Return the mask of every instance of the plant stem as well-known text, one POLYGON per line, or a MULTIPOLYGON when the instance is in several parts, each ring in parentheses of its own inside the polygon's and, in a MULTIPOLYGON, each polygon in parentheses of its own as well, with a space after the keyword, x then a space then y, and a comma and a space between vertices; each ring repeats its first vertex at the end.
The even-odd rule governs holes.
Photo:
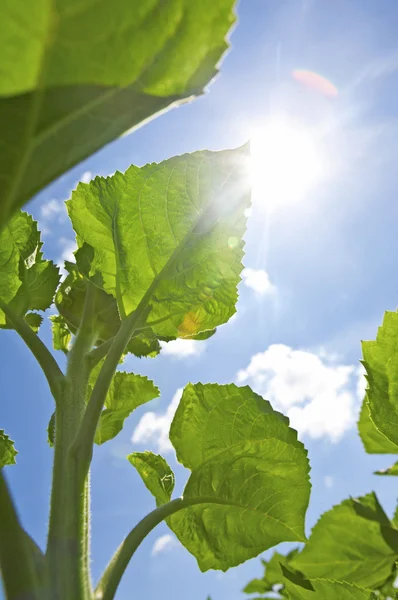
POLYGON ((30 327, 23 317, 16 315, 8 305, 0 298, 0 308, 6 314, 7 318, 15 330, 20 336, 32 352, 42 369, 47 380, 53 396, 56 401, 62 396, 62 387, 65 377, 53 356, 46 346, 34 331, 30 327))
POLYGON ((129 317, 122 321, 120 328, 113 340, 96 381, 87 407, 85 412, 73 445, 73 451, 75 455, 80 457, 86 471, 88 472, 91 460, 95 434, 96 430, 109 388, 113 376, 125 349, 135 330, 148 311, 145 303, 141 302, 138 308, 129 317))
POLYGON ((220 500, 213 497, 205 498, 195 497, 193 498, 178 498, 160 506, 144 517, 128 535, 119 547, 111 560, 98 585, 95 592, 95 597, 102 600, 113 600, 118 586, 123 575, 132 557, 139 546, 148 534, 162 521, 173 514, 190 506, 200 504, 219 504, 220 500))
POLYGON ((87 357, 90 363, 90 367, 93 368, 105 357, 113 342, 114 338, 112 337, 95 348, 91 351, 87 357))
POLYGON ((39 577, 36 568, 32 548, 33 543, 22 528, 19 521, 2 469, 0 469, 0 566, 7 599, 12 600, 27 598, 34 600, 42 600, 44 596, 40 586, 39 577))
POLYGON ((91 597, 91 585, 88 570, 89 560, 88 553, 88 473, 81 466, 80 458, 70 450, 83 415, 85 407, 90 370, 87 356, 96 338, 93 325, 95 321, 95 287, 88 285, 84 311, 81 324, 68 358, 64 395, 56 410, 55 444, 52 493, 47 551, 52 587, 56 600, 85 600, 91 597))

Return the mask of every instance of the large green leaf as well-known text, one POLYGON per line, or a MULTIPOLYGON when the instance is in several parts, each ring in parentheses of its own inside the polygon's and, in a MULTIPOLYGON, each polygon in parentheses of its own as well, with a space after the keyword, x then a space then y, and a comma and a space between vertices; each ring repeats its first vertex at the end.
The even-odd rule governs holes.
POLYGON ((235 19, 232 11, 234 0, 198 0, 194 3, 189 0, 114 0, 111 11, 107 3, 96 1, 83 3, 77 0, 59 0, 55 3, 40 1, 31 3, 17 0, 3 5, 0 27, 0 53, 2 60, 0 79, 0 124, 2 148, 0 163, 1 192, 0 199, 0 228, 14 211, 46 184, 111 140, 169 106, 200 92, 216 72, 216 65, 227 47, 225 35, 235 19))
POLYGON ((304 577, 299 573, 282 566, 282 570, 284 575, 284 584, 289 594, 290 600, 372 600, 374 597, 371 590, 349 583, 319 579, 311 580, 304 577))
POLYGON ((16 464, 15 456, 19 453, 15 450, 14 443, 4 431, 4 430, 0 429, 0 468, 1 468, 7 465, 16 464))
POLYGON ((170 438, 179 456, 183 456, 184 465, 190 466, 192 472, 182 496, 189 500, 203 498, 203 502, 170 516, 168 523, 183 544, 197 559, 202 571, 212 568, 225 570, 255 556, 282 541, 305 541, 304 519, 309 497, 310 487, 308 475, 309 468, 306 451, 286 422, 278 413, 272 415, 268 403, 247 387, 207 385, 198 384, 185 390, 172 424, 170 438), (207 419, 208 412, 214 412, 215 422, 218 418, 220 399, 222 403, 227 395, 231 406, 225 408, 224 422, 212 429, 211 419, 207 422, 212 432, 208 437, 200 424, 202 418, 207 419), (175 433, 181 431, 180 422, 187 424, 190 415, 197 420, 198 428, 188 427, 183 435, 175 433), (192 408, 196 401, 197 414, 192 408))
POLYGON ((174 474, 166 461, 162 456, 153 454, 152 452, 147 451, 142 453, 136 452, 131 454, 127 457, 130 462, 137 470, 147 488, 155 498, 158 506, 166 503, 170 501, 174 486, 175 481, 174 474))
POLYGON ((235 311, 238 284, 240 277, 245 222, 244 211, 250 201, 247 161, 248 146, 236 150, 219 152, 196 152, 139 168, 132 165, 124 175, 118 172, 110 178, 97 177, 88 184, 79 184, 67 204, 79 245, 91 246, 93 252, 89 275, 102 285, 104 290, 115 297, 122 318, 140 306, 150 309, 147 323, 159 337, 187 337, 211 329, 227 321, 235 311))
POLYGON ((367 374, 368 385, 367 394, 370 416, 377 429, 394 444, 398 446, 398 312, 385 312, 383 323, 379 330, 375 341, 362 342, 362 346, 364 361, 363 361, 367 374))
POLYGON ((394 454, 398 453, 398 445, 396 445, 391 441, 377 429, 370 416, 367 395, 365 395, 362 406, 358 423, 358 431, 365 449, 367 453, 374 454, 394 454))
POLYGON ((200 467, 203 463, 248 440, 253 441, 275 438, 299 446, 296 431, 288 427, 289 422, 287 418, 272 409, 270 403, 247 387, 239 387, 233 384, 225 385, 196 383, 195 385, 189 384, 185 387, 182 399, 176 412, 170 430, 170 439, 176 449, 178 461, 191 470, 200 467))
MULTIPOLYGON (((27 320, 32 327, 37 329, 40 324, 40 316, 27 311, 36 310, 46 310, 52 303, 55 291, 59 281, 59 269, 50 261, 44 260, 41 250, 42 245, 36 222, 25 212, 19 211, 9 222, 0 234, 0 296, 3 301, 8 304, 15 314, 19 316, 27 316, 27 320)), ((4 313, 0 309, 0 327, 12 327, 4 313)))
POLYGON ((101 444, 113 438, 122 430, 124 421, 137 407, 159 396, 160 392, 153 382, 146 377, 132 373, 118 371, 113 377, 105 401, 105 407, 101 414, 100 420, 95 437, 95 443, 101 444))
MULTIPOLYGON (((304 520, 309 498, 310 486, 307 454, 294 431, 289 428, 287 420, 278 413, 273 413, 268 403, 247 387, 208 385, 187 386, 172 424, 170 438, 179 456, 183 456, 184 465, 191 466, 192 472, 183 493, 183 500, 187 507, 172 514, 167 521, 170 527, 182 543, 196 558, 202 571, 211 568, 225 570, 255 556, 282 541, 305 541, 304 520), (222 427, 205 436, 201 420, 213 411, 216 421, 219 402, 228 395, 231 408, 225 411, 222 427), (192 427, 183 428, 180 424, 187 423, 192 416, 192 427)), ((147 481, 152 478, 159 482, 160 471, 151 459, 150 470, 143 474, 143 469, 137 467, 147 486, 159 501, 159 495, 147 481)), ((207 422, 211 429, 211 418, 207 422)), ((162 462, 161 473, 165 469, 162 462)))
POLYGON ((298 569, 311 579, 320 578, 332 578, 339 581, 346 581, 372 589, 383 583, 390 575, 398 556, 398 532, 393 526, 381 507, 375 494, 371 493, 363 497, 345 500, 323 515, 313 529, 311 535, 302 552, 291 561, 292 566, 298 569))

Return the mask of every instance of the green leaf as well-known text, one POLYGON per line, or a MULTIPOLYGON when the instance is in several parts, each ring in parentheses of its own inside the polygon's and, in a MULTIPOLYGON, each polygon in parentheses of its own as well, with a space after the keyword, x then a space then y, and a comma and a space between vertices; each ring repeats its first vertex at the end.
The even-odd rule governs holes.
POLYGON ((289 594, 290 600, 371 600, 373 597, 372 591, 356 585, 344 582, 317 579, 313 580, 305 579, 302 574, 292 571, 284 566, 282 566, 284 577, 284 583, 289 594))
POLYGON ((130 462, 137 470, 147 488, 155 498, 158 506, 166 503, 170 501, 174 486, 175 480, 173 472, 164 458, 160 455, 156 455, 149 451, 141 453, 137 452, 131 454, 127 457, 130 462))
POLYGON ((201 92, 216 72, 216 66, 227 47, 225 35, 234 21, 233 0, 220 0, 216 3, 206 0, 171 0, 167 2, 148 0, 133 3, 126 0, 115 0, 111 12, 106 4, 96 2, 82 6, 61 0, 56 4, 40 2, 28 4, 21 0, 3 6, 0 30, 0 53, 2 60, 0 79, 0 126, 3 151, 0 160, 0 175, 2 182, 0 201, 0 229, 14 211, 52 180, 127 130, 138 125, 166 108, 201 92))
POLYGON ((91 246, 93 254, 89 275, 116 299, 120 315, 124 318, 138 307, 151 309, 147 323, 158 337, 187 337, 212 329, 225 322, 234 314, 243 252, 242 237, 245 231, 244 211, 250 200, 247 160, 248 146, 236 150, 220 152, 196 152, 139 168, 132 165, 124 175, 118 172, 110 178, 97 177, 88 184, 79 184, 67 205, 79 246, 91 246))
POLYGON ((339 581, 345 581, 373 589, 385 581, 389 576, 398 557, 398 532, 391 523, 381 507, 375 494, 371 493, 363 497, 345 500, 323 515, 313 529, 311 535, 302 552, 291 561, 292 566, 298 569, 311 579, 320 578, 332 578, 339 581))
POLYGON ((195 505, 174 514, 168 519, 168 524, 182 543, 196 558, 202 571, 212 568, 225 570, 255 556, 282 541, 305 541, 304 520, 309 498, 310 486, 308 475, 309 468, 306 451, 297 439, 295 431, 289 428, 287 420, 278 413, 274 413, 269 404, 247 387, 208 385, 187 385, 172 423, 170 437, 179 458, 192 472, 183 494, 184 500, 194 501, 195 505), (224 414, 223 422, 219 421, 219 414, 224 414))
POLYGON ((394 454, 398 453, 398 447, 377 429, 370 416, 367 396, 366 394, 362 404, 358 426, 359 434, 363 443, 366 452, 373 454, 394 454))
MULTIPOLYGON (((76 264, 66 261, 65 265, 69 273, 59 287, 55 297, 55 303, 66 326, 72 333, 76 333, 82 318, 87 287, 87 280, 78 270, 76 264)), ((112 296, 97 287, 95 300, 96 308, 96 320, 95 327, 98 334, 97 345, 109 340, 116 335, 121 323, 116 301, 112 296)), ((147 356, 152 357, 157 355, 161 350, 159 341, 151 329, 147 327, 137 332, 130 341, 126 350, 139 357, 147 356)))
POLYGON ((288 427, 288 418, 273 410, 269 402, 252 391, 248 386, 240 387, 233 384, 224 385, 196 383, 198 384, 188 384, 185 388, 170 429, 170 440, 176 449, 178 461, 191 470, 198 468, 207 461, 247 440, 254 441, 275 438, 301 448, 296 431, 288 427))
POLYGON ((47 430, 48 436, 48 442, 50 446, 50 447, 54 447, 55 442, 55 438, 56 418, 56 414, 54 411, 50 418, 47 430))
POLYGON ((375 341, 362 342, 362 346, 364 361, 363 361, 367 374, 368 385, 367 394, 370 416, 378 430, 394 444, 398 446, 398 312, 385 312, 383 323, 379 330, 375 341))
POLYGON ((33 312, 30 312, 25 315, 25 319, 34 332, 37 333, 43 321, 43 317, 37 313, 33 312))
POLYGON ((137 407, 159 396, 160 392, 153 382, 146 377, 130 373, 118 371, 113 378, 105 402, 105 407, 101 414, 100 420, 95 437, 95 443, 101 444, 113 438, 122 430, 124 421, 137 407))
POLYGON ((297 548, 291 551, 286 555, 275 552, 269 561, 262 560, 265 570, 264 575, 262 579, 254 579, 246 585, 243 591, 248 594, 258 593, 263 594, 274 591, 274 586, 279 585, 282 589, 277 590, 280 595, 284 595, 283 584, 283 574, 281 565, 288 566, 291 560, 297 554, 298 550, 297 548))
POLYGON ((4 431, 4 430, 0 429, 0 468, 5 467, 3 466, 9 465, 16 464, 15 456, 19 453, 15 450, 14 443, 4 431))
POLYGON ((52 336, 53 348, 56 350, 61 350, 66 354, 68 353, 71 340, 71 333, 68 327, 64 318, 60 315, 55 315, 50 317, 52 324, 52 336))
POLYGON ((395 463, 395 464, 390 467, 386 469, 376 471, 375 474, 380 475, 390 475, 397 476, 398 474, 398 462, 395 463))
MULTIPOLYGON (((52 303, 55 291, 59 281, 59 269, 50 261, 44 260, 41 250, 42 245, 36 222, 25 212, 19 211, 10 221, 0 234, 0 296, 10 307, 17 316, 24 316, 28 311, 37 310, 46 310, 52 303)), ((33 329, 38 329, 41 321, 39 315, 30 314, 26 319, 33 329)), ((4 313, 0 310, 0 326, 4 328, 12 328, 4 313)))

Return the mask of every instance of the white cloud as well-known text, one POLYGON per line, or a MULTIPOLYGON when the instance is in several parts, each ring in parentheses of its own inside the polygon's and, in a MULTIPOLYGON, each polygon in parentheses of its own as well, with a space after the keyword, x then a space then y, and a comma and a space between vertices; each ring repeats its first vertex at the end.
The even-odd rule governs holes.
POLYGON ((64 268, 64 261, 75 262, 75 258, 73 253, 77 250, 77 246, 76 241, 68 238, 61 237, 59 240, 59 243, 62 247, 62 251, 57 261, 57 265, 59 266, 61 275, 66 275, 66 272, 64 268))
POLYGON ((276 344, 270 346, 265 352, 254 355, 247 368, 238 372, 236 382, 249 384, 254 390, 269 400, 275 409, 279 410, 289 417, 292 425, 302 435, 307 435, 312 438, 328 438, 333 442, 337 442, 347 430, 355 425, 359 404, 355 389, 358 370, 355 366, 338 364, 332 360, 323 352, 321 356, 312 352, 301 350, 295 350, 286 345, 276 344))
POLYGON ((82 175, 79 181, 83 183, 89 183, 93 177, 92 172, 90 171, 85 171, 82 175))
POLYGON ((205 349, 205 342, 186 339, 178 339, 168 342, 161 342, 162 351, 162 355, 170 356, 181 359, 194 356, 198 356, 202 354, 205 349))
POLYGON ((242 278, 245 285, 250 288, 254 290, 258 295, 262 295, 269 294, 275 291, 275 287, 270 281, 268 274, 263 270, 257 270, 250 268, 245 268, 242 272, 242 278))
POLYGON ((65 202, 55 199, 51 199, 41 205, 40 211, 41 217, 46 220, 52 220, 59 217, 61 215, 66 217, 65 210, 65 202))
POLYGON ((325 487, 329 489, 333 487, 334 485, 334 479, 332 476, 328 475, 327 474, 324 478, 324 483, 325 487))
POLYGON ((159 553, 171 550, 176 544, 176 540, 173 535, 168 534, 164 534, 166 535, 161 536, 156 539, 152 549, 151 555, 154 556, 158 555, 159 553))
POLYGON ((159 452, 172 452, 173 448, 169 439, 169 431, 171 423, 178 406, 182 394, 183 388, 178 388, 175 393, 169 406, 164 414, 159 415, 151 411, 144 414, 137 425, 131 438, 133 443, 145 444, 150 443, 154 445, 159 452))

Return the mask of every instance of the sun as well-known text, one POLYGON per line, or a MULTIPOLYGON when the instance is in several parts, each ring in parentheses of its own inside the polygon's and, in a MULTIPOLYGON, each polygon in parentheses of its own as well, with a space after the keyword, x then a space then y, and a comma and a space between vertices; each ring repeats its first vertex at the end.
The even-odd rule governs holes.
POLYGON ((253 130, 251 136, 251 153, 250 168, 254 198, 258 198, 266 207, 271 208, 294 203, 303 199, 312 186, 320 179, 324 172, 324 166, 320 148, 311 132, 293 122, 280 118, 273 118, 253 130))

